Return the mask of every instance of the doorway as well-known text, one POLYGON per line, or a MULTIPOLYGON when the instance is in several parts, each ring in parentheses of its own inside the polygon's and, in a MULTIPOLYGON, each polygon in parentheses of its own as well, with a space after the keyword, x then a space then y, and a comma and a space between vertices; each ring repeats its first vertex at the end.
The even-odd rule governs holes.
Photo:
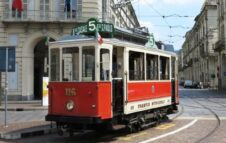
POLYGON ((116 116, 123 113, 123 109, 124 93, 123 83, 124 75, 123 73, 124 69, 124 61, 123 63, 124 57, 124 48, 122 47, 118 47, 114 46, 113 49, 113 56, 112 62, 113 60, 112 71, 112 90, 113 96, 112 94, 113 108, 113 115, 116 116))
MULTIPOLYGON (((41 100, 42 98, 42 93, 43 77, 48 77, 48 45, 46 43, 46 38, 42 38, 37 44, 34 49, 34 99, 37 100, 41 100)), ((52 39, 48 40, 51 41, 55 41, 52 39)))

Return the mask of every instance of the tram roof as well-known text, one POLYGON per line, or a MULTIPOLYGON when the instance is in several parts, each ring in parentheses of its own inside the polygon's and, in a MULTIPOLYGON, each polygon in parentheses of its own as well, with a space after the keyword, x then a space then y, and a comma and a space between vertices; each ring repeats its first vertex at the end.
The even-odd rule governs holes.
POLYGON ((63 37, 55 42, 58 42, 69 41, 84 40, 93 40, 94 38, 94 36, 79 35, 69 35, 64 37, 63 37))
POLYGON ((114 45, 119 46, 135 47, 140 49, 144 49, 146 50, 155 52, 160 53, 167 54, 173 56, 177 56, 177 54, 175 52, 163 50, 156 48, 151 48, 147 47, 144 45, 139 44, 127 41, 120 40, 120 39, 113 38, 111 39, 106 39, 106 42, 104 43, 114 43, 114 45))
MULTIPOLYGON (((168 51, 162 50, 156 48, 152 48, 144 47, 146 46, 139 43, 136 43, 132 41, 126 41, 121 39, 113 38, 104 38, 104 43, 113 44, 116 46, 120 46, 135 47, 140 49, 144 49, 149 50, 155 52, 169 54, 173 56, 176 56, 176 53, 168 51)), ((80 35, 72 35, 74 36, 69 35, 67 36, 66 36, 56 41, 52 42, 50 42, 50 46, 51 45, 62 43, 63 44, 69 42, 71 43, 76 42, 85 42, 83 41, 90 42, 95 42, 96 38, 94 36, 80 35)))
MULTIPOLYGON (((133 29, 128 29, 117 27, 115 27, 114 39, 115 38, 120 40, 127 41, 132 43, 136 43, 140 45, 144 45, 148 42, 149 38, 149 33, 146 31, 135 28, 133 29)), ((63 37, 60 39, 56 41, 57 42, 69 41, 82 40, 91 40, 95 38, 95 36, 94 35, 80 34, 78 35, 70 35, 63 37)), ((106 38, 105 35, 100 35, 104 38, 106 38)), ((51 43, 55 43, 55 42, 51 42, 51 43)))

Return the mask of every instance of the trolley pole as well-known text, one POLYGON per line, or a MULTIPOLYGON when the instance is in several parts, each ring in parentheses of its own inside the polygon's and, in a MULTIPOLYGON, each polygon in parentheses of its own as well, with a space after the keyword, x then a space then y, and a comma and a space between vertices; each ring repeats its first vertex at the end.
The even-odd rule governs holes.
POLYGON ((8 126, 7 123, 7 102, 8 98, 7 100, 8 85, 8 48, 6 48, 6 61, 5 70, 6 68, 5 73, 5 128, 9 127, 8 126))

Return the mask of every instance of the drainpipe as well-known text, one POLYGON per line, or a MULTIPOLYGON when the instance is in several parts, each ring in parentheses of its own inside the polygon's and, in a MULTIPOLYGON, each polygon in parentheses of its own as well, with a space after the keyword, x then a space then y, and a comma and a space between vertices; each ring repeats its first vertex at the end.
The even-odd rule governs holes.
POLYGON ((222 83, 221 78, 222 72, 221 74, 222 63, 222 59, 221 50, 219 53, 219 64, 218 69, 219 67, 218 72, 218 89, 221 90, 222 88, 222 83))
POLYGON ((108 9, 107 11, 108 7, 108 1, 110 0, 102 0, 102 20, 103 22, 107 22, 107 21, 108 9))

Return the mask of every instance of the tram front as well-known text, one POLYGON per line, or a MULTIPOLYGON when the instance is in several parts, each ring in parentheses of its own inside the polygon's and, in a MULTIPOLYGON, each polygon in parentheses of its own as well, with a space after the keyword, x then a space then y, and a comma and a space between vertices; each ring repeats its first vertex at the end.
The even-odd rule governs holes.
POLYGON ((103 123, 112 118, 113 115, 112 110, 111 83, 111 79, 112 55, 112 45, 104 43, 99 45, 95 38, 72 36, 69 39, 50 43, 49 47, 49 69, 50 81, 48 86, 49 90, 49 107, 48 114, 46 117, 46 121, 55 121, 58 127, 77 128, 83 127, 84 125, 89 126, 94 126, 97 124, 103 123))

